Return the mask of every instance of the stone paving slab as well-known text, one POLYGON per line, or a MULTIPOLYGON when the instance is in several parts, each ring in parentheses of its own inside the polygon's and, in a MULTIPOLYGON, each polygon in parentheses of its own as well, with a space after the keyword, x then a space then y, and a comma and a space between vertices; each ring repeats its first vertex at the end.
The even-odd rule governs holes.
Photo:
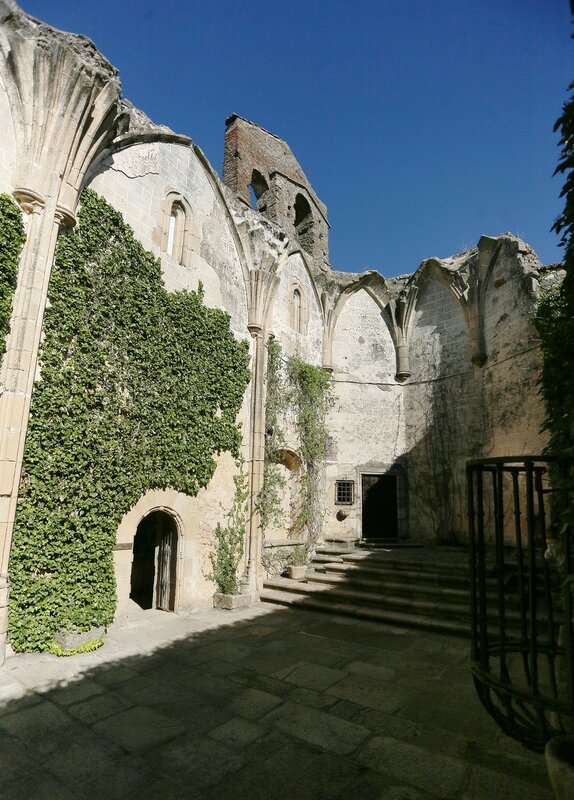
POLYGON ((552 800, 542 757, 528 751, 502 734, 483 709, 472 687, 466 643, 448 637, 290 608, 285 610, 264 605, 233 612, 211 610, 185 617, 154 611, 139 614, 127 628, 111 630, 102 649, 76 659, 37 654, 11 656, 0 671, 0 800, 138 800, 170 798, 197 800, 434 800, 552 800))

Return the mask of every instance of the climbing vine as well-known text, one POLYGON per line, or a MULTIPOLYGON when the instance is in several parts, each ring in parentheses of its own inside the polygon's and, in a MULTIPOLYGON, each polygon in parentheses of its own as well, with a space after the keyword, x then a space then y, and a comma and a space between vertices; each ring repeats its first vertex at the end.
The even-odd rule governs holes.
POLYGON ((146 491, 170 487, 192 496, 209 482, 215 468, 214 455, 226 450, 237 456, 241 436, 236 420, 248 379, 246 343, 238 343, 230 332, 228 315, 204 305, 202 291, 168 293, 162 283, 160 263, 139 244, 119 213, 91 191, 83 192, 77 229, 59 240, 50 286, 39 365, 42 375, 35 385, 26 443, 10 567, 10 639, 15 650, 45 650, 53 646, 55 632, 80 632, 111 623, 116 605, 112 553, 116 531, 123 516, 146 491))
POLYGON ((319 538, 322 530, 323 512, 321 483, 328 445, 330 440, 326 425, 327 413, 332 404, 332 395, 328 373, 322 368, 308 364, 295 355, 287 360, 287 376, 291 389, 291 401, 303 459, 305 467, 304 492, 304 500, 301 511, 300 524, 306 527, 308 532, 307 549, 312 549, 319 538))
MULTIPOLYGON (((568 537, 574 543, 574 95, 564 104, 563 113, 555 125, 555 130, 561 130, 561 155, 556 171, 566 176, 561 195, 566 199, 564 209, 552 227, 560 237, 560 243, 565 249, 565 276, 561 285, 551 279, 551 275, 546 276, 536 314, 536 324, 540 334, 543 357, 543 366, 541 386, 546 405, 546 427, 550 434, 548 452, 566 460, 552 470, 554 487, 563 490, 554 494, 552 500, 552 512, 562 540, 568 537)), ((570 588, 574 593, 574 576, 568 576, 570 588)), ((574 82, 569 88, 574 89, 574 82)))
POLYGON ((286 487, 286 482, 280 470, 280 453, 285 444, 285 439, 282 427, 282 412, 286 398, 286 392, 282 370, 282 348, 275 339, 271 338, 267 344, 266 400, 265 415, 265 447, 263 485, 257 499, 256 506, 259 511, 262 529, 266 530, 272 523, 278 526, 286 522, 283 518, 281 496, 286 487))
POLYGON ((21 212, 14 200, 5 194, 0 194, 0 354, 4 352, 6 338, 9 328, 13 296, 16 285, 19 255, 25 239, 25 235, 21 212))
POLYGON ((263 487, 258 499, 258 505, 264 530, 272 522, 276 524, 283 522, 281 512, 281 494, 285 488, 285 481, 279 469, 281 449, 285 446, 285 436, 282 425, 291 423, 297 437, 304 466, 303 487, 303 500, 296 527, 307 529, 307 549, 312 549, 320 536, 323 517, 321 482, 327 450, 330 439, 326 424, 327 413, 332 404, 332 392, 327 372, 322 368, 306 363, 296 355, 284 359, 279 343, 272 339, 268 344, 265 465, 263 487))
POLYGON ((217 524, 215 531, 215 549, 209 556, 213 571, 206 577, 216 583, 218 591, 225 594, 238 594, 239 587, 237 575, 238 568, 244 549, 244 541, 247 518, 248 483, 242 459, 237 459, 238 472, 234 477, 235 490, 232 507, 227 514, 227 521, 225 525, 217 524))

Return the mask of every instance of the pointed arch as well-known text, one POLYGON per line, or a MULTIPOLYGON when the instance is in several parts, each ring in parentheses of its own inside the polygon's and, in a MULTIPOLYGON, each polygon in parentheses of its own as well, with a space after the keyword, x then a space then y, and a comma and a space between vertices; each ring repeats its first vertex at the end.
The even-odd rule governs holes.
POLYGON ((327 292, 323 293, 321 304, 323 309, 324 321, 323 364, 326 368, 332 368, 332 350, 334 333, 340 313, 351 296, 355 293, 364 289, 379 307, 383 320, 393 337, 386 316, 382 313, 391 296, 386 280, 377 272, 371 271, 361 275, 358 279, 352 281, 340 290, 338 294, 334 296, 327 292))
POLYGON ((161 228, 162 232, 161 245, 162 252, 184 266, 190 266, 190 249, 189 245, 190 227, 192 219, 192 209, 189 203, 182 194, 171 189, 167 193, 162 206, 162 223, 161 228))
POLYGON ((460 289, 456 280, 458 273, 448 269, 436 257, 423 261, 409 282, 410 286, 416 287, 417 291, 413 313, 409 318, 409 323, 405 332, 408 341, 416 311, 422 300, 425 287, 429 285, 430 281, 435 280, 444 287, 456 302, 463 314, 467 330, 470 336, 471 324, 471 317, 469 307, 464 293, 460 289))

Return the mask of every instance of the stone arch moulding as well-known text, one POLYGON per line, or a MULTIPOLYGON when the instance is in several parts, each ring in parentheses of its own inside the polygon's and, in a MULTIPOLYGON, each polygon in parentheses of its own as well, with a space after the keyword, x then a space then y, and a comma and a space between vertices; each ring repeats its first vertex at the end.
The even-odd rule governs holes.
POLYGON ((161 511, 171 516, 174 521, 178 540, 176 589, 175 596, 174 612, 178 613, 181 607, 182 569, 185 547, 185 528, 184 523, 177 509, 179 498, 188 498, 174 490, 150 490, 123 517, 118 527, 113 555, 116 584, 117 605, 114 624, 121 626, 128 622, 134 540, 141 521, 154 512, 161 511))
POLYGON ((189 267, 191 250, 190 243, 192 220, 192 209, 189 203, 182 194, 176 191, 168 191, 164 199, 161 210, 161 251, 183 265, 189 267))

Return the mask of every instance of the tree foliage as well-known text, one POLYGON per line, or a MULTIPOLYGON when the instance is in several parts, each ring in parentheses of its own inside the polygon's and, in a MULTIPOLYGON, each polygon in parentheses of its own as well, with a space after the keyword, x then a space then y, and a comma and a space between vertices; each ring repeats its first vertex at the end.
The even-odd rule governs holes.
POLYGON ((227 515, 227 521, 225 525, 217 524, 215 531, 215 549, 209 556, 213 571, 206 577, 216 583, 218 591, 225 594, 237 594, 239 590, 238 574, 238 567, 244 552, 245 531, 247 520, 248 482, 243 463, 240 459, 238 463, 239 471, 234 477, 235 489, 233 503, 231 508, 227 515))
MULTIPOLYGON (((562 537, 574 537, 574 434, 574 95, 565 103, 562 114, 555 126, 555 130, 561 130, 561 153, 556 172, 566 177, 561 194, 565 199, 564 208, 552 227, 560 237, 560 243, 565 249, 565 277, 561 284, 548 277, 538 305, 536 323, 541 337, 543 357, 543 369, 541 381, 542 393, 546 403, 546 427, 550 434, 548 453, 566 459, 553 470, 553 484, 562 490, 553 497, 552 507, 554 518, 562 537)), ((569 88, 574 89, 574 82, 569 88)))
POLYGON ((211 480, 215 467, 214 454, 229 450, 237 456, 241 436, 236 421, 249 376, 247 343, 238 343, 230 332, 228 315, 203 304, 201 291, 168 293, 162 283, 160 263, 139 244, 119 213, 91 191, 83 192, 77 230, 60 238, 51 279, 39 362, 41 373, 33 394, 10 565, 10 640, 16 650, 48 650, 57 631, 82 631, 111 622, 116 607, 112 551, 120 519, 147 490, 170 487, 193 496, 211 480))

